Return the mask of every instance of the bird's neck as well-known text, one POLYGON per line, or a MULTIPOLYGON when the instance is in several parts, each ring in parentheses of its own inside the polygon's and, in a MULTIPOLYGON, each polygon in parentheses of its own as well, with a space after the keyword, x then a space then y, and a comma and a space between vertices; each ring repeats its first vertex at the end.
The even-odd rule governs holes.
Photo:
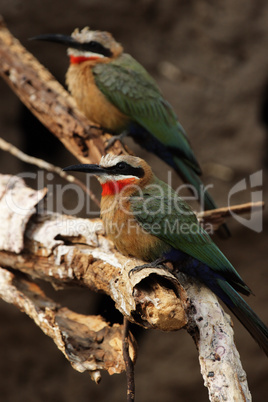
POLYGON ((119 180, 115 181, 108 181, 104 183, 101 183, 102 189, 102 198, 103 196, 114 195, 118 194, 127 186, 131 186, 136 181, 135 178, 128 178, 126 179, 119 180))

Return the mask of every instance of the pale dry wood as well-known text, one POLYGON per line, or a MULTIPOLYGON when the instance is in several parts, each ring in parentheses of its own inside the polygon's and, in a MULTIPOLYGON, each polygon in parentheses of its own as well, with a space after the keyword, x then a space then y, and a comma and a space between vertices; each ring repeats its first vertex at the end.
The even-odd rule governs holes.
MULTIPOLYGON (((0 209, 1 220, 7 229, 9 221, 13 222, 12 231, 5 232, 7 237, 12 236, 13 232, 17 232, 24 239, 23 248, 18 256, 14 251, 18 249, 16 243, 13 250, 11 244, 6 254, 4 247, 6 243, 5 237, 0 238, 0 265, 18 269, 34 278, 40 278, 50 282, 57 287, 75 285, 86 286, 95 291, 105 292, 113 298, 118 309, 131 320, 139 323, 145 327, 167 330, 179 329, 187 323, 185 311, 186 295, 182 288, 176 283, 174 276, 166 271, 153 268, 148 269, 134 275, 129 278, 128 274, 129 270, 144 263, 139 260, 125 257, 115 250, 113 245, 104 235, 102 221, 99 219, 91 220, 71 217, 54 213, 36 213, 31 204, 31 219, 27 219, 27 227, 21 225, 20 210, 12 208, 13 203, 9 201, 10 209, 7 215, 6 210, 6 200, 12 200, 13 194, 24 199, 29 195, 30 199, 35 199, 35 193, 26 186, 22 187, 22 179, 14 182, 12 188, 7 187, 0 198, 0 206, 4 205, 4 215, 0 209), (146 287, 142 280, 154 274, 157 279, 150 278, 146 287)), ((7 180, 6 176, 0 175, 0 184, 3 177, 5 187, 7 180)))
POLYGON ((252 400, 247 381, 247 377, 241 363, 239 354, 234 341, 234 333, 230 316, 224 312, 216 296, 196 281, 192 281, 183 274, 178 274, 178 278, 180 282, 184 287, 191 301, 191 306, 188 317, 188 331, 192 334, 199 352, 199 359, 201 370, 205 385, 208 389, 210 401, 226 401, 249 402, 252 400))
POLYGON ((25 186, 23 179, 17 176, 5 175, 1 175, 0 186, 0 209, 1 213, 0 238, 1 250, 10 251, 16 253, 20 253, 24 246, 24 232, 27 224, 31 216, 36 212, 35 207, 38 203, 45 195, 47 191, 45 188, 41 190, 37 191, 25 186))
MULTIPOLYGON (((178 278, 164 270, 149 268, 141 271, 129 278, 128 271, 143 262, 141 261, 124 257, 114 249, 113 244, 104 237, 102 222, 98 219, 90 220, 55 214, 35 214, 30 217, 24 235, 24 249, 18 254, 12 251, 0 251, 0 266, 9 267, 27 274, 34 278, 40 278, 50 282, 58 288, 68 285, 86 286, 93 290, 105 292, 113 298, 118 309, 130 320, 147 328, 155 328, 165 330, 174 330, 185 327, 195 340, 200 356, 201 371, 209 391, 210 400, 214 402, 231 395, 238 401, 251 401, 245 374, 241 366, 238 353, 235 346, 229 317, 222 310, 215 295, 203 286, 191 281, 182 274, 176 274, 178 278)), ((15 291, 8 283, 2 287, 2 297, 6 298, 15 291)), ((16 187, 16 181, 12 191, 25 193, 21 184, 16 187)), ((11 211, 7 219, 15 219, 17 211, 11 211)), ((24 231, 19 221, 16 230, 24 231)), ((8 187, 3 195, 8 198, 8 187)), ((5 219, 0 210, 1 221, 5 219)), ((95 377, 99 379, 98 369, 95 377)))
MULTIPOLYGON (((51 337, 59 349, 70 362, 74 369, 80 372, 87 371, 91 376, 92 380, 98 383, 101 378, 100 370, 107 370, 109 374, 121 373, 125 368, 122 352, 123 326, 118 324, 111 326, 100 316, 92 316, 79 314, 59 305, 45 295, 38 285, 27 279, 0 267, 0 295, 3 300, 16 306, 33 320, 47 336, 51 337)), ((136 344, 130 332, 128 335, 128 341, 130 356, 135 362, 136 354, 136 344)))
MULTIPOLYGON (((4 175, 0 175, 0 216, 3 226, 8 230, 9 222, 13 222, 11 231, 7 230, 4 236, 0 237, 1 266, 6 267, 0 271, 0 293, 3 300, 12 303, 28 314, 47 335, 52 337, 58 347, 65 355, 77 371, 88 370, 94 381, 100 381, 100 370, 105 369, 111 374, 122 372, 124 368, 122 349, 123 331, 121 326, 113 326, 112 328, 99 317, 88 317, 76 314, 48 299, 34 283, 21 279, 20 275, 8 271, 9 266, 34 278, 39 278, 51 282, 57 289, 66 285, 86 286, 96 291, 106 292, 113 298, 121 312, 129 317, 132 321, 141 323, 146 327, 166 328, 169 315, 171 315, 171 330, 186 325, 186 317, 182 301, 178 297, 178 286, 166 280, 162 287, 157 279, 151 281, 146 290, 139 289, 139 282, 143 276, 136 276, 132 284, 126 272, 137 264, 115 252, 112 245, 103 235, 102 222, 98 219, 92 221, 54 214, 38 215, 33 205, 45 195, 45 191, 37 191, 27 188, 21 178, 4 175), (6 244, 6 239, 13 235, 14 231, 24 243, 19 242, 20 254, 16 253, 19 245, 14 241, 9 243, 8 251, 3 251, 6 244), (21 225, 20 209, 24 217, 27 210, 27 224, 21 225), (14 196, 26 204, 18 203, 19 209, 14 209, 14 196), (136 291, 133 290, 133 283, 138 285, 136 291), (97 331, 94 328, 94 323, 98 323, 97 331), (169 303, 165 303, 165 293, 169 303), (32 202, 27 202, 28 197, 32 202), (7 214, 6 208, 10 208, 7 214)), ((131 358, 135 361, 135 343, 130 334, 129 347, 131 358)), ((162 276, 176 282, 174 277, 163 270, 162 276)), ((162 275, 153 271, 158 278, 162 275)))

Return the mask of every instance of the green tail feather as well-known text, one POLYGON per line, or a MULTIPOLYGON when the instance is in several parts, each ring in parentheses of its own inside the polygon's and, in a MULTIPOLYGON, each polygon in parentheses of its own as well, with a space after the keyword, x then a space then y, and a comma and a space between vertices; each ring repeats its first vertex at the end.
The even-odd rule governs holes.
POLYGON ((228 282, 221 280, 217 281, 219 286, 227 296, 231 303, 224 298, 220 294, 219 296, 225 303, 232 312, 248 331, 255 340, 263 350, 268 357, 268 329, 265 325, 256 314, 244 300, 232 287, 228 282))

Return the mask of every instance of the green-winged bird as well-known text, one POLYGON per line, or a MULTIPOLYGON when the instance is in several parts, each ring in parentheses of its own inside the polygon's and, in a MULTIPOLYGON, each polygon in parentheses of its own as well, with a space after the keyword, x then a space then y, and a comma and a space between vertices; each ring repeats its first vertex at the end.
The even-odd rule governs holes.
POLYGON ((107 153, 101 160, 99 165, 82 164, 69 166, 63 170, 68 171, 80 171, 96 175, 102 187, 101 215, 107 234, 121 253, 154 263, 158 261, 170 261, 181 271, 190 276, 197 278, 215 293, 228 307, 241 322, 268 356, 268 329, 244 300, 238 292, 248 296, 252 293, 235 269, 199 223, 195 214, 189 205, 168 185, 157 178, 153 173, 149 165, 143 160, 137 157, 126 155, 115 156, 107 153))
MULTIPOLYGON (((176 171, 194 193, 203 208, 208 210, 217 208, 211 195, 205 189, 200 178, 201 169, 191 147, 187 136, 172 107, 164 98, 157 84, 147 71, 130 55, 123 52, 123 47, 108 32, 94 31, 86 27, 80 31, 76 29, 71 36, 59 34, 46 34, 37 36, 33 39, 57 42, 68 46, 68 54, 70 58, 70 64, 66 76, 66 83, 80 110, 93 122, 98 124, 112 133, 116 134, 124 132, 129 134, 134 140, 147 150, 156 154, 176 171)), ((229 231, 225 224, 221 232, 228 237, 229 231)))

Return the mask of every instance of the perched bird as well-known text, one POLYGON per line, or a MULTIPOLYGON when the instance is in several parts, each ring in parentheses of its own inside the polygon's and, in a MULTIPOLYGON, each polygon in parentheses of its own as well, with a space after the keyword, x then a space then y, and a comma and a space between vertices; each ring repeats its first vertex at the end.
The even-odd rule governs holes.
MULTIPOLYGON (((70 65, 66 75, 66 82, 69 90, 76 101, 78 106, 89 119, 114 134, 126 132, 145 149, 156 154, 175 170, 185 182, 190 184, 192 190, 204 209, 212 209, 216 208, 215 202, 205 189, 200 178, 201 169, 191 147, 187 136, 172 107, 163 97, 161 92, 156 83, 146 70, 131 56, 123 52, 123 48, 108 32, 94 31, 86 27, 80 31, 77 29, 69 36, 58 34, 46 34, 37 36, 33 39, 57 42, 68 46, 68 54, 70 58, 70 65)), ((226 226, 224 232, 229 233, 226 226)))
POLYGON ((127 155, 115 156, 108 154, 101 159, 99 165, 82 164, 70 166, 63 170, 68 171, 80 171, 96 175, 102 187, 101 215, 108 237, 112 240, 119 251, 125 255, 132 256, 157 265, 160 261, 170 261, 181 271, 188 275, 199 279, 218 296, 237 317, 268 356, 268 329, 244 300, 237 292, 248 296, 252 293, 232 265, 219 249, 199 223, 195 214, 189 205, 169 186, 154 175, 149 165, 143 160, 137 157, 127 155))

